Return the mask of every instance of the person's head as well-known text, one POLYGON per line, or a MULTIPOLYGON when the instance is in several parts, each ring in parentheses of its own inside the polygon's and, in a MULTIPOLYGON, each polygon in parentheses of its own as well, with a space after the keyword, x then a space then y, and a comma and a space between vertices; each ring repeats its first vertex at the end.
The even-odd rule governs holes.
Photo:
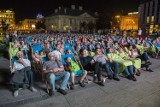
POLYGON ((66 52, 66 54, 72 54, 71 50, 69 49, 67 49, 66 52))
POLYGON ((120 48, 117 50, 121 53, 124 52, 122 48, 120 48))
POLYGON ((23 52, 22 51, 18 51, 16 55, 18 59, 21 58, 23 58, 23 52))
POLYGON ((42 49, 39 53, 41 54, 39 55, 44 55, 44 53, 42 49))
POLYGON ((55 59, 55 56, 51 51, 48 55, 49 60, 51 60, 51 61, 55 59))
POLYGON ((57 44, 56 46, 56 50, 58 50, 58 52, 61 48, 61 44, 57 44))
POLYGON ((112 48, 108 48, 107 51, 109 53, 113 53, 113 49, 112 48))
POLYGON ((81 57, 82 56, 86 56, 87 54, 86 49, 81 49, 80 52, 81 57))
POLYGON ((133 48, 132 44, 131 46, 130 44, 128 47, 128 50, 132 50, 133 48))
POLYGON ((67 57, 66 62, 69 63, 73 60, 69 57, 67 57))
POLYGON ((96 53, 97 55, 101 55, 102 53, 102 52, 101 48, 96 48, 96 53))

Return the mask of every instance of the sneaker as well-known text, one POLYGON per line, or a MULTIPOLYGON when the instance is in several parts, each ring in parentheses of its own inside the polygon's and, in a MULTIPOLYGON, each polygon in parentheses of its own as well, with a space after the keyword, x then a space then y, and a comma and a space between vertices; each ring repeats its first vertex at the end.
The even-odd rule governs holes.
POLYGON ((116 78, 114 77, 113 77, 114 80, 119 81, 121 80, 117 77, 116 78))
POLYGON ((151 65, 153 64, 149 61, 145 63, 147 64, 145 65, 151 65))
POLYGON ((16 90, 15 90, 13 94, 15 98, 16 97, 18 96, 18 92, 20 91, 16 90))
POLYGON ((149 69, 147 70, 150 72, 155 72, 153 70, 149 69))
POLYGON ((51 88, 49 91, 49 96, 53 96, 54 94, 54 92, 51 88))
POLYGON ((104 82, 102 81, 101 81, 97 83, 101 86, 105 86, 104 82))
POLYGON ((131 75, 133 81, 137 81, 137 80, 134 75, 131 75))
POLYGON ((74 90, 74 84, 71 84, 70 87, 71 90, 74 90))
POLYGON ((85 87, 84 81, 79 81, 79 83, 81 87, 85 87))
POLYGON ((37 92, 37 88, 36 90, 35 88, 31 86, 30 89, 32 92, 37 92))
POLYGON ((57 91, 64 95, 66 95, 68 93, 64 90, 59 88, 57 91))

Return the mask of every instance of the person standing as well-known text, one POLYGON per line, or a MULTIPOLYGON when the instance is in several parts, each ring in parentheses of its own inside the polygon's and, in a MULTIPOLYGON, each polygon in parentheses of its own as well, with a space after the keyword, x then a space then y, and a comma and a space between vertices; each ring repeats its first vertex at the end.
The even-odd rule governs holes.
POLYGON ((141 28, 139 28, 138 33, 139 40, 141 37, 142 39, 142 32, 141 28))

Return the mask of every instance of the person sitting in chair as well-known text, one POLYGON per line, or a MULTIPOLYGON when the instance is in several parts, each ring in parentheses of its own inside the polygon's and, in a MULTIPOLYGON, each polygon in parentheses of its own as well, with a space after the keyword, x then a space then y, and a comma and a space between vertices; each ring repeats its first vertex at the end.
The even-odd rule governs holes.
POLYGON ((12 75, 11 81, 15 86, 14 96, 17 97, 18 95, 20 85, 24 85, 22 84, 27 83, 29 84, 29 89, 34 92, 38 91, 33 87, 33 74, 31 70, 31 64, 29 60, 27 59, 23 59, 23 52, 19 51, 16 56, 17 56, 17 60, 15 61, 13 65, 13 69, 11 70, 13 74, 12 75))
POLYGON ((61 94, 66 95, 67 93, 65 90, 67 86, 70 75, 70 73, 68 72, 64 72, 64 66, 63 66, 61 61, 58 59, 57 58, 54 53, 50 52, 48 55, 49 59, 49 61, 46 61, 43 66, 43 72, 47 75, 45 75, 49 82, 51 87, 51 91, 50 89, 49 94, 50 96, 54 95, 55 90, 56 92, 55 87, 55 81, 58 80, 62 79, 62 82, 59 89, 58 88, 58 92, 63 93, 61 94))
POLYGON ((79 82, 77 83, 79 83, 81 87, 85 87, 84 80, 84 79, 87 75, 87 71, 85 70, 80 70, 80 68, 78 64, 74 61, 72 61, 72 60, 69 56, 66 61, 67 63, 67 70, 68 68, 71 74, 71 84, 70 88, 73 89, 74 89, 74 87, 75 81, 74 83, 75 79, 75 76, 78 76, 82 74, 82 76, 79 82))

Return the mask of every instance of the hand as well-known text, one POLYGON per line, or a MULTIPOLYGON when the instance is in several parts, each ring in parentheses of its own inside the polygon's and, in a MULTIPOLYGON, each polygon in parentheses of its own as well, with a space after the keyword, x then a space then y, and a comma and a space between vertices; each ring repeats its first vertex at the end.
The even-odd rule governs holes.
POLYGON ((59 68, 54 68, 53 67, 52 72, 58 72, 59 70, 59 68))
POLYGON ((21 58, 19 58, 18 61, 22 63, 24 63, 23 59, 21 58))

